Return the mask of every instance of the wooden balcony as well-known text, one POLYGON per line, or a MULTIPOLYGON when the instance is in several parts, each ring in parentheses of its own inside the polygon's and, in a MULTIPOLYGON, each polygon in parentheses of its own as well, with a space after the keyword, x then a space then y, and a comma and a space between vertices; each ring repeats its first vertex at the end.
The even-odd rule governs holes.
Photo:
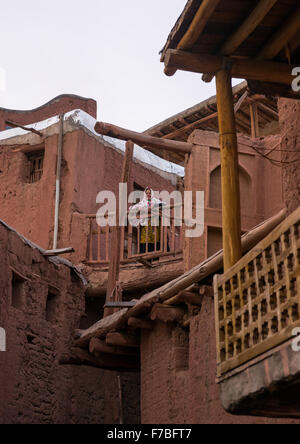
MULTIPOLYGON (((121 227, 121 239, 120 248, 121 252, 120 261, 121 265, 133 263, 141 263, 145 265, 150 261, 164 259, 164 262, 169 259, 182 257, 183 231, 183 227, 176 226, 174 216, 171 209, 170 226, 164 226, 161 220, 158 228, 152 228, 154 243, 148 243, 148 235, 150 228, 148 226, 144 227, 146 234, 146 243, 141 245, 141 234, 143 226, 133 227, 129 222, 127 227, 121 227)), ((105 267, 109 266, 112 238, 112 228, 108 225, 105 227, 101 227, 97 224, 96 215, 88 215, 90 226, 90 232, 88 240, 86 261, 87 265, 105 267)))
POLYGON ((214 282, 218 378, 222 377, 243 365, 251 362, 258 357, 293 338, 293 329, 300 326, 300 207, 282 223, 277 228, 223 275, 216 275, 214 282))

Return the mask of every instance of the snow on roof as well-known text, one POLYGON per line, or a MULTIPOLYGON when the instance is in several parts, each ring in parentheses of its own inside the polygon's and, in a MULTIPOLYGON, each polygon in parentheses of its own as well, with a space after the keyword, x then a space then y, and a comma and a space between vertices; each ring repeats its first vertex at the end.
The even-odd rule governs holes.
MULTIPOLYGON (((74 125, 83 127, 100 139, 105 141, 116 148, 124 152, 126 143, 123 141, 106 136, 101 136, 94 130, 97 120, 84 111, 78 109, 67 113, 64 116, 64 120, 74 124, 74 125)), ((185 174, 184 168, 174 163, 167 161, 156 155, 136 145, 135 144, 134 153, 134 158, 142 162, 155 167, 163 171, 183 177, 185 174)), ((55 116, 40 122, 34 123, 26 126, 34 129, 40 131, 53 125, 59 123, 59 116, 55 116)), ((19 128, 13 128, 0 132, 0 141, 28 134, 30 132, 19 128)))

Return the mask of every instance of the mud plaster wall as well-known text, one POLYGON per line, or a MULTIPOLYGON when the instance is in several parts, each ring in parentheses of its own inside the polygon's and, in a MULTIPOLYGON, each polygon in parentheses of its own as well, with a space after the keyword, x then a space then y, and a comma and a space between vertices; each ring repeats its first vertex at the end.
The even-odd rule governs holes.
MULTIPOLYGON (((48 261, 37 251, 24 244, 18 236, 0 225, 0 326, 6 329, 7 341, 7 352, 0 352, 0 423, 26 424, 31 423, 119 423, 119 406, 116 373, 88 367, 62 366, 58 364, 59 354, 67 352, 74 329, 78 328, 80 319, 84 310, 84 296, 82 286, 78 278, 73 276, 69 268, 63 265, 56 266, 48 261), (12 287, 12 266, 15 271, 14 283, 12 287), (51 294, 53 298, 50 303, 48 298, 51 294)), ((133 387, 136 383, 137 375, 125 375, 123 384, 130 385, 132 394, 128 397, 129 413, 125 420, 137 419, 140 411, 133 387)))
POLYGON ((46 104, 35 109, 26 111, 10 110, 0 108, 0 131, 5 130, 6 126, 5 121, 7 120, 22 125, 26 125, 45 120, 51 117, 66 113, 75 109, 80 109, 91 115, 92 117, 97 118, 97 102, 94 100, 72 95, 63 95, 52 100, 46 104))
MULTIPOLYGON (((199 263, 222 248, 222 219, 221 176, 219 134, 207 131, 195 130, 188 140, 195 144, 194 151, 187 165, 185 183, 188 189, 205 190, 205 231, 202 239, 188 241, 185 246, 186 258, 185 262, 186 270, 199 263), (194 251, 194 243, 196 247, 196 255, 194 251)), ((262 157, 260 153, 264 154, 266 149, 270 150, 280 145, 281 137, 277 135, 254 140, 240 134, 238 138, 239 150, 239 173, 241 197, 242 232, 248 231, 264 220, 276 214, 284 205, 282 194, 282 176, 281 169, 262 157)), ((280 152, 275 153, 274 157, 280 160, 280 152)))
MULTIPOLYGON (((78 245, 78 239, 82 248, 82 243, 86 241, 85 234, 82 225, 73 224, 73 214, 96 214, 99 206, 96 202, 96 197, 101 190, 110 190, 118 194, 118 188, 124 156, 113 148, 105 145, 81 130, 67 132, 64 137, 61 184, 59 230, 59 248, 78 245)), ((53 238, 56 168, 58 135, 52 135, 44 140, 45 155, 42 179, 34 183, 29 183, 28 176, 28 162, 26 154, 22 152, 14 152, 11 146, 0 146, 0 198, 1 202, 0 217, 19 232, 45 249, 52 248, 53 238)), ((131 183, 128 189, 133 190, 133 182, 137 183, 142 187, 149 185, 155 190, 159 191, 163 190, 172 191, 175 187, 166 173, 159 174, 137 162, 133 162, 131 183)))
POLYGON ((235 416, 227 414, 221 405, 218 385, 215 383, 216 373, 216 358, 214 320, 214 306, 213 299, 205 297, 200 313, 193 318, 189 331, 173 325, 157 322, 153 331, 149 332, 142 331, 141 344, 141 407, 142 423, 174 424, 250 424, 299 423, 299 421, 235 416))
POLYGON ((300 204, 300 122, 300 100, 279 99, 279 115, 281 127, 282 142, 281 146, 282 152, 282 162, 289 162, 289 164, 283 164, 283 191, 284 197, 289 213, 293 212, 300 204))

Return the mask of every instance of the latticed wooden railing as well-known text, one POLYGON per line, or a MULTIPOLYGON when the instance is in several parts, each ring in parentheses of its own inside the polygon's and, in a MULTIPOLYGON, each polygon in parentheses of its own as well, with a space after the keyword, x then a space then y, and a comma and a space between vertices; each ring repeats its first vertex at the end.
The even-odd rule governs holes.
MULTIPOLYGON (((171 211, 170 226, 164 226, 161 222, 158 228, 153 227, 153 241, 150 245, 148 241, 148 232, 151 228, 147 226, 144 228, 146 241, 144 245, 141 244, 141 232, 144 227, 139 226, 134 228, 130 223, 127 227, 121 227, 121 240, 120 247, 121 253, 120 258, 121 264, 123 264, 150 259, 156 259, 164 257, 176 257, 182 255, 183 227, 179 227, 175 226, 175 219, 171 211)), ((96 215, 88 215, 90 222, 90 232, 88 240, 86 263, 93 265, 99 265, 106 266, 109 264, 112 238, 112 228, 108 224, 105 228, 97 225, 96 215)))
POLYGON ((218 376, 230 371, 291 338, 293 328, 300 326, 300 207, 253 249, 223 275, 216 275, 214 282, 216 327, 217 337, 217 354, 218 376))

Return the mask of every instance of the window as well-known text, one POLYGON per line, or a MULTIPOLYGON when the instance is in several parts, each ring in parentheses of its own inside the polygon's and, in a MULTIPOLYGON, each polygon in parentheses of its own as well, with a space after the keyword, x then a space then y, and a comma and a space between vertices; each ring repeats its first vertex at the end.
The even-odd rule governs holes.
POLYGON ((48 291, 46 306, 46 319, 48 322, 55 323, 57 317, 58 311, 57 312, 58 300, 59 291, 53 288, 49 288, 48 291))
POLYGON ((33 153, 28 153, 27 156, 29 163, 29 183, 33 183, 37 182, 41 179, 43 172, 44 154, 44 150, 39 150, 41 151, 31 152, 33 153))
POLYGON ((25 279, 21 277, 21 276, 14 272, 12 272, 12 298, 11 303, 13 307, 20 310, 23 308, 24 302, 24 287, 25 279))

